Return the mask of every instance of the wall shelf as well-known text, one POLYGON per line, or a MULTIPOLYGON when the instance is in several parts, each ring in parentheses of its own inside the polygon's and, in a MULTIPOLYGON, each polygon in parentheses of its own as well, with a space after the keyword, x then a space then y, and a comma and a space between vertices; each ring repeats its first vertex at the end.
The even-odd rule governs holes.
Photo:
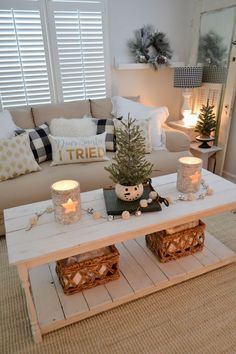
MULTIPOLYGON (((152 69, 152 66, 150 64, 136 63, 124 63, 122 64, 116 64, 115 67, 116 70, 147 70, 152 69)), ((172 68, 177 67, 182 67, 184 66, 184 62, 172 62, 168 67, 172 68)), ((162 69, 166 68, 166 66, 160 66, 160 69, 162 69)))

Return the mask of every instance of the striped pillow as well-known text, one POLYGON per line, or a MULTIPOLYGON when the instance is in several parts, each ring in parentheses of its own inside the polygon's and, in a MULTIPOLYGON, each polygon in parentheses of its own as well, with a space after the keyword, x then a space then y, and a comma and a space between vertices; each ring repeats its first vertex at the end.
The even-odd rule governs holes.
POLYGON ((112 119, 97 119, 95 120, 97 127, 96 135, 106 132, 106 140, 105 144, 106 148, 106 151, 110 151, 114 152, 115 150, 115 136, 114 123, 112 119))

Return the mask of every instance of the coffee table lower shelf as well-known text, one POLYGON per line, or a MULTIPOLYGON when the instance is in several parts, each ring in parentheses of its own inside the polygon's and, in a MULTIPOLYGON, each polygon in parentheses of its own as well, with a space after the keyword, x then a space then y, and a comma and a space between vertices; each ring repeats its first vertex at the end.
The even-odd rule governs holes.
POLYGON ((206 239, 203 251, 168 263, 160 263, 155 256, 146 246, 144 237, 126 241, 116 245, 120 252, 120 268, 121 274, 120 279, 114 281, 91 289, 86 290, 80 293, 68 296, 64 294, 55 271, 55 262, 30 269, 30 276, 31 288, 36 309, 39 323, 42 335, 65 326, 84 319, 122 304, 187 280, 236 261, 236 254, 218 240, 208 233, 206 233, 206 239))

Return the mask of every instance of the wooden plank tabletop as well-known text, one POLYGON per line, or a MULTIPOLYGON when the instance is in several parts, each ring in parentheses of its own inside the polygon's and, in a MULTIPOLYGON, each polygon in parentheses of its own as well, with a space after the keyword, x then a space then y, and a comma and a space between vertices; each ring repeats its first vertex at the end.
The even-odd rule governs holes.
MULTIPOLYGON (((133 216, 127 221, 119 219, 109 222, 105 219, 95 220, 83 210, 81 219, 78 223, 70 225, 62 225, 55 222, 53 213, 44 215, 40 219, 38 225, 26 232, 26 229, 29 224, 29 220, 35 213, 43 210, 48 206, 52 206, 51 200, 8 209, 4 210, 4 215, 6 231, 6 237, 10 264, 15 264, 26 263, 28 267, 31 267, 64 258, 71 255, 85 252, 108 245, 137 237, 152 232, 164 229, 197 219, 235 208, 236 206, 236 185, 224 179, 203 169, 203 177, 208 184, 214 189, 214 194, 205 198, 204 200, 186 201, 179 201, 175 202, 168 207, 163 206, 162 212, 144 213, 139 217, 133 216)), ((177 199, 179 193, 176 188, 176 174, 165 175, 153 179, 153 185, 161 196, 172 196, 173 200, 177 199)), ((103 195, 103 189, 81 193, 82 208, 85 210, 89 207, 100 211, 106 216, 105 205, 103 195)))

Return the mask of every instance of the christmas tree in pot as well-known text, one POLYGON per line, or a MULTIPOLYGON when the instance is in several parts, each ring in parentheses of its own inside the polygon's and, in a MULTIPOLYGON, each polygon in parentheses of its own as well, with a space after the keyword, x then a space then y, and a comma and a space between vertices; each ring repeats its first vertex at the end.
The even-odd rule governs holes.
POLYGON ((153 165, 145 159, 145 140, 143 137, 139 126, 135 124, 135 120, 130 118, 130 115, 126 121, 121 121, 122 125, 121 129, 116 129, 116 146, 117 150, 116 154, 113 158, 113 163, 109 166, 104 168, 110 173, 110 178, 116 183, 115 190, 117 197, 125 201, 132 201, 140 198, 143 193, 143 184, 147 182, 152 172, 153 165))
POLYGON ((216 117, 213 111, 214 107, 214 106, 209 105, 209 100, 207 100, 207 105, 202 105, 200 112, 199 118, 195 128, 195 132, 197 132, 201 134, 195 138, 199 141, 203 143, 198 147, 203 148, 210 148, 210 147, 207 142, 214 141, 215 138, 210 134, 216 130, 216 117))

